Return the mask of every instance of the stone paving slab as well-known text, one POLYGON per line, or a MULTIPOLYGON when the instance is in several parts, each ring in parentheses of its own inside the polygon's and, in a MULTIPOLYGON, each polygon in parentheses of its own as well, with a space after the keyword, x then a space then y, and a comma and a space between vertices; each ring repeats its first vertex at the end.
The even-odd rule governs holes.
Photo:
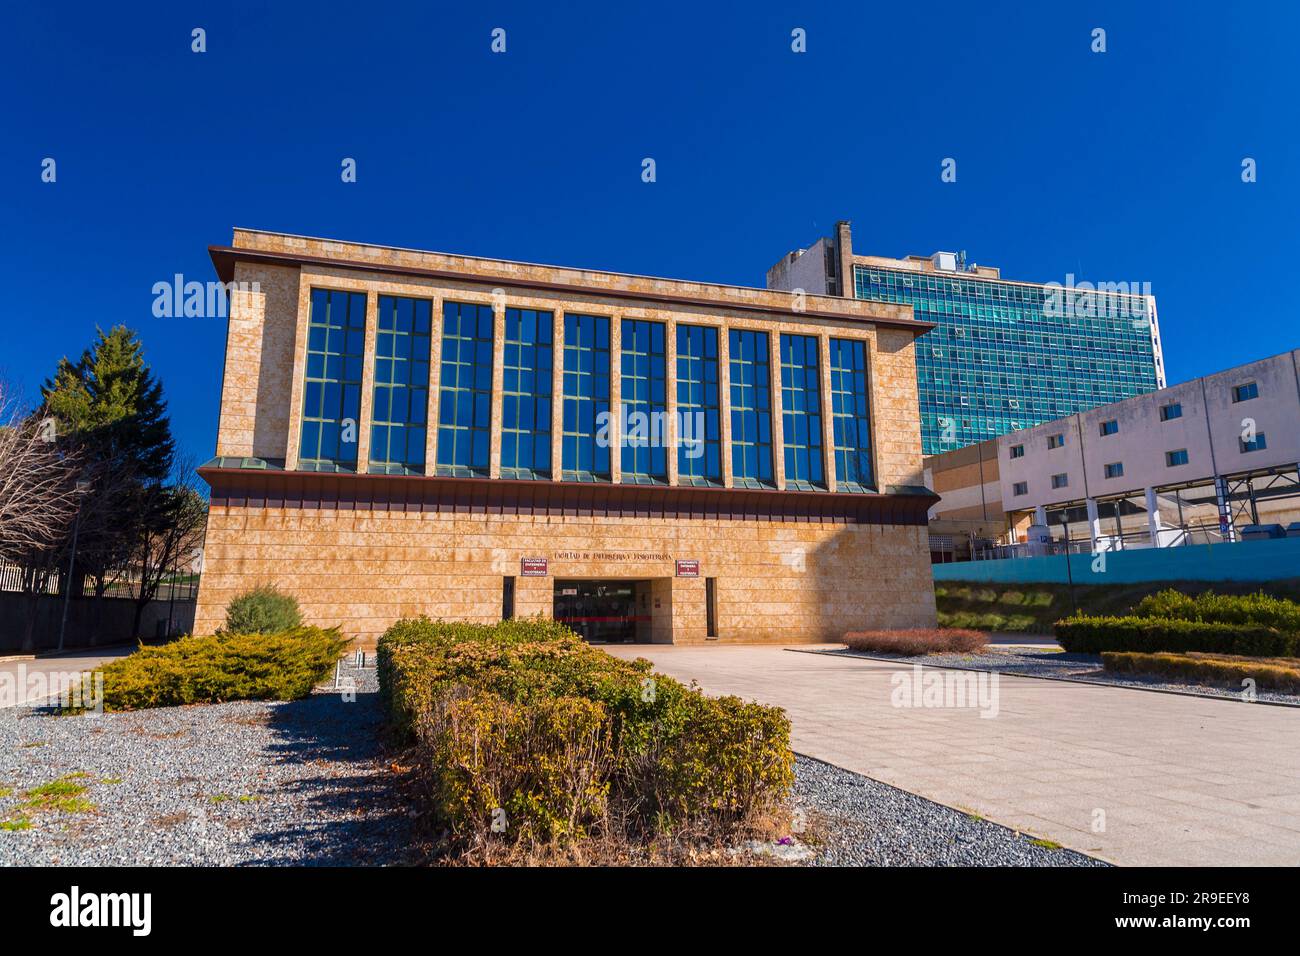
POLYGON ((76 681, 81 672, 87 671, 134 652, 136 645, 124 645, 109 648, 91 649, 58 655, 42 655, 35 658, 0 662, 0 708, 39 703, 48 694, 57 694, 76 681))
POLYGON ((792 719, 792 742, 796 751, 1112 862, 1127 865, 1300 865, 1300 713, 1294 709, 1095 685, 999 676, 996 716, 982 717, 979 707, 895 707, 895 675, 911 680, 910 664, 789 652, 772 646, 608 646, 619 657, 648 657, 665 675, 698 682, 706 692, 734 694, 784 707, 792 719))

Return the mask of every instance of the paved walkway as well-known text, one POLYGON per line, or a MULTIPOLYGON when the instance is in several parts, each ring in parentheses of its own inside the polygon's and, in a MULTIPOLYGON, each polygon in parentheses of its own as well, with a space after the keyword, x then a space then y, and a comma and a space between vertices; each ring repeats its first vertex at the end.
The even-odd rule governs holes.
POLYGON ((661 672, 686 681, 696 679, 707 692, 735 694, 784 707, 791 717, 796 751, 1121 865, 1300 865, 1300 709, 1018 677, 999 677, 996 716, 985 718, 973 707, 895 707, 895 673, 911 679, 910 665, 809 654, 757 646, 676 647, 643 645, 606 648, 621 657, 649 657, 661 672))
POLYGON ((48 655, 29 660, 0 662, 0 708, 11 707, 28 703, 34 704, 47 695, 57 694, 74 681, 79 674, 136 651, 137 645, 124 645, 119 647, 101 648, 61 655, 48 655))

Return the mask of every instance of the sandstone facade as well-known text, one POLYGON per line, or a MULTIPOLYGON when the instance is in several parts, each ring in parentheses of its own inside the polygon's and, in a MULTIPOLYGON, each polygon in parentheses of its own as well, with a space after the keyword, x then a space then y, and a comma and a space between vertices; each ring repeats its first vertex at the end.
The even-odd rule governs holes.
MULTIPOLYGON (((788 293, 487 260, 239 230, 232 245, 211 250, 220 276, 241 286, 232 298, 216 460, 200 471, 214 488, 195 631, 219 627, 229 598, 255 583, 273 582, 298 596, 308 620, 370 639, 399 617, 415 614, 488 621, 503 614, 503 578, 514 578, 515 614, 552 614, 556 580, 634 580, 642 639, 679 642, 832 640, 847 630, 873 626, 930 626, 934 621, 923 493, 913 340, 929 327, 911 320, 910 309, 819 295, 798 301, 788 293), (668 422, 675 425, 675 328, 678 322, 719 328, 723 488, 680 488, 671 449, 667 487, 622 485, 616 447, 610 483, 594 486, 562 481, 557 466, 549 483, 500 480, 502 332, 506 307, 553 312, 555 389, 552 463, 559 464, 564 314, 573 311, 610 317, 613 406, 618 402, 619 319, 645 319, 665 325, 668 422), (492 306, 496 327, 490 475, 480 479, 366 475, 378 296, 412 296, 432 301, 433 328, 428 421, 436 423, 442 304, 448 301, 492 306), (826 492, 788 491, 784 481, 779 381, 772 390, 774 490, 732 491, 727 376, 727 329, 765 330, 774 350, 781 331, 819 338, 823 410, 830 410, 830 338, 860 339, 868 354, 875 495, 836 493, 833 455, 825 452, 826 492), (366 292, 367 327, 357 474, 305 475, 298 469, 308 317, 312 288, 366 292), (706 588, 715 589, 714 634, 707 634, 706 588), (545 558, 545 576, 520 572, 525 559, 545 558), (698 576, 678 576, 678 561, 698 562, 698 576)), ((425 461, 436 462, 437 428, 429 427, 425 461)), ((831 415, 824 413, 824 450, 832 446, 831 415)))

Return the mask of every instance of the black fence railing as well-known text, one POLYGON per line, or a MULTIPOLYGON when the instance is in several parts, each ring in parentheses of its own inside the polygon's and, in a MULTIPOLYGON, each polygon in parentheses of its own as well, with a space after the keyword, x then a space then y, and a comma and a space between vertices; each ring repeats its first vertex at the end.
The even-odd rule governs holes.
MULTIPOLYGON (((199 574, 178 571, 164 577, 154 597, 155 601, 186 601, 196 599, 199 583, 199 574)), ((105 598, 134 599, 140 592, 138 576, 126 571, 109 575, 109 582, 104 591, 105 598)), ((24 570, 22 566, 0 561, 0 592, 22 592, 24 588, 24 570)), ((44 594, 61 594, 63 573, 56 571, 49 576, 40 591, 44 594)), ((94 583, 85 577, 74 580, 74 597, 91 597, 94 593, 94 583)))
MULTIPOLYGON (((21 592, 25 590, 24 585, 25 578, 23 566, 8 563, 0 562, 0 592, 21 592)), ((55 594, 60 593, 61 585, 61 575, 54 573, 46 582, 40 593, 55 594)))

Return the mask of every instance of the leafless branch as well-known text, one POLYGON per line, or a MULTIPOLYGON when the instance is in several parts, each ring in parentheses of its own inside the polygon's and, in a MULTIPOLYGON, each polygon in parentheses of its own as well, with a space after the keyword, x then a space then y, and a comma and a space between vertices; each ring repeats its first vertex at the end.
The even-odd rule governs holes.
POLYGON ((59 547, 66 536, 76 515, 79 497, 76 485, 79 464, 75 455, 56 441, 55 422, 24 413, 12 388, 0 381, 0 560, 20 561, 37 552, 59 547))

